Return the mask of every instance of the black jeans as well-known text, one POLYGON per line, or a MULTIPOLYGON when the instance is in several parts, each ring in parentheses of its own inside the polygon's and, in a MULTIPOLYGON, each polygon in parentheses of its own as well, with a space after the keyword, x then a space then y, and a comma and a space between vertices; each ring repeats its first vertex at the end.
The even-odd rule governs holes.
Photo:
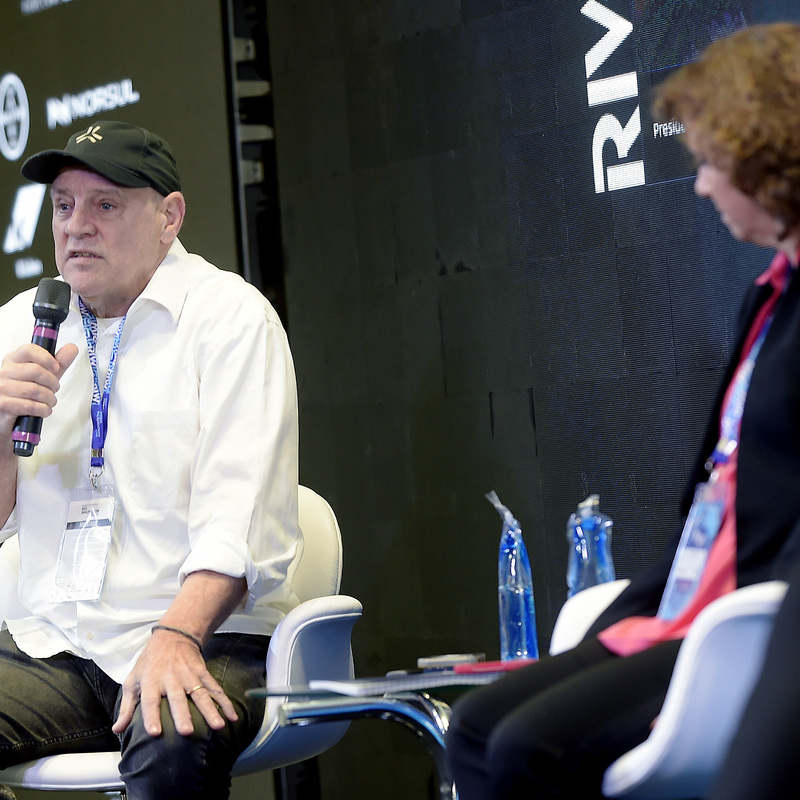
POLYGON ((59 753, 123 749, 120 770, 130 800, 223 800, 229 796, 230 772, 238 756, 253 739, 263 720, 264 700, 245 697, 245 690, 264 685, 266 654, 270 637, 240 634, 216 634, 202 651, 209 670, 234 704, 239 718, 237 723, 228 722, 222 731, 212 731, 189 699, 195 732, 186 738, 175 731, 166 700, 162 700, 162 736, 152 737, 145 731, 138 708, 131 724, 119 738, 111 730, 122 694, 121 687, 92 662, 64 653, 43 659, 31 658, 17 648, 8 631, 0 631, 0 767, 59 753))
POLYGON ((648 736, 651 723, 661 709, 680 644, 678 640, 657 645, 641 653, 623 658, 613 654, 592 638, 570 651, 507 674, 495 683, 467 693, 455 704, 447 738, 447 752, 461 800, 555 800, 595 800, 601 798, 601 778, 608 765, 648 736))

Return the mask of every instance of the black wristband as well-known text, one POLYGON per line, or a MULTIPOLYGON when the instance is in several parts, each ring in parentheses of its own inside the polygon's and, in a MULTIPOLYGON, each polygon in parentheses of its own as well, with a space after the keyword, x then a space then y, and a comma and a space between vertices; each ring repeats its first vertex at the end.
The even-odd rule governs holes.
POLYGON ((161 624, 156 624, 151 629, 151 634, 158 630, 163 630, 179 634, 189 639, 202 651, 203 647, 202 639, 189 632, 179 628, 161 624))

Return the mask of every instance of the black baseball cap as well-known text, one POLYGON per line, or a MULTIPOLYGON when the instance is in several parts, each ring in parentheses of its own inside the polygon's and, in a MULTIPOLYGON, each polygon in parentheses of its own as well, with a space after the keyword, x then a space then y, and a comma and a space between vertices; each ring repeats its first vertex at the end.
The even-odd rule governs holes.
POLYGON ((181 182, 174 156, 167 142, 159 136, 143 128, 123 122, 97 120, 81 131, 72 135, 63 150, 44 150, 30 157, 22 164, 21 173, 25 178, 38 183, 51 184, 63 168, 79 163, 118 185, 126 187, 151 187, 164 196, 181 189, 181 182))

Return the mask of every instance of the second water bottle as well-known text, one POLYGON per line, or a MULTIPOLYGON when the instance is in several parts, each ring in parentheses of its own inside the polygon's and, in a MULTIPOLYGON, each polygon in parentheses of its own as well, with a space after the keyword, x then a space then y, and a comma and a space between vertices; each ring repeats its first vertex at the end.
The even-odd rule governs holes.
POLYGON ((568 598, 587 587, 615 580, 615 572, 610 549, 613 521, 599 509, 599 496, 595 494, 588 497, 578 505, 577 511, 570 516, 567 527, 567 537, 569 544, 569 553, 567 574, 568 598))

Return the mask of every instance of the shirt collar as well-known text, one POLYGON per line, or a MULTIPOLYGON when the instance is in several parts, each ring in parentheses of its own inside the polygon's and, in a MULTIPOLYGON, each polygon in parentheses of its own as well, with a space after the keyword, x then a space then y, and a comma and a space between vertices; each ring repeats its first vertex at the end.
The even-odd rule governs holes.
POLYGON ((166 309, 177 324, 187 294, 191 275, 191 270, 186 250, 180 241, 176 239, 144 289, 131 306, 129 314, 134 313, 141 306, 149 301, 157 303, 166 309))
POLYGON ((775 255, 769 267, 756 279, 755 283, 761 287, 768 284, 778 291, 783 291, 787 284, 791 273, 794 268, 787 256, 783 251, 779 251, 775 255))

